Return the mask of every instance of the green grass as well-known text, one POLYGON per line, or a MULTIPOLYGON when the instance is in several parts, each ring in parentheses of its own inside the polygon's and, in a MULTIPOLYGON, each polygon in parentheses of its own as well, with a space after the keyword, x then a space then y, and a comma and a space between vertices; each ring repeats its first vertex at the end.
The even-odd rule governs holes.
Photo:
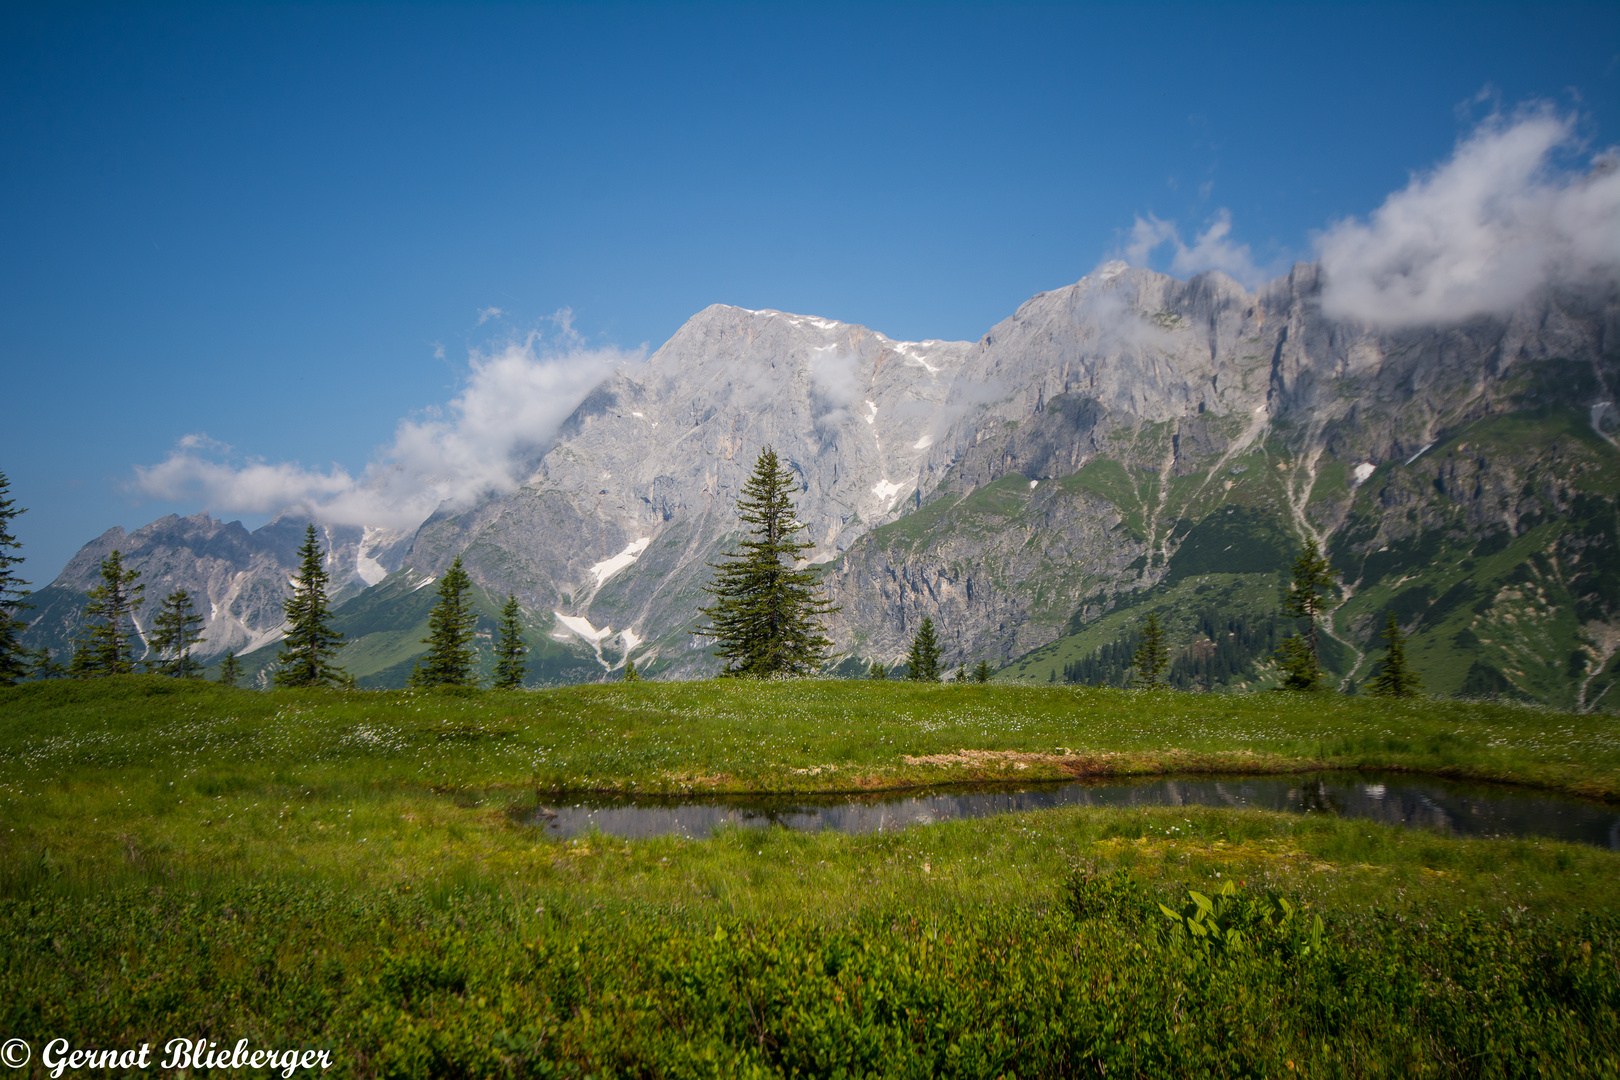
POLYGON ((1620 1069, 1614 1022, 1618 923, 1596 913, 1613 904, 1620 854, 1539 840, 1463 840, 1358 821, 1212 808, 1062 809, 863 836, 729 828, 706 840, 551 839, 524 821, 542 791, 810 791, 1112 771, 1376 766, 1515 780, 1617 798, 1620 756, 1611 720, 1511 706, 1254 695, 1242 697, 831 681, 612 685, 509 694, 236 690, 138 675, 105 681, 29 684, 0 694, 0 1027, 24 1038, 59 1032, 89 1046, 186 1035, 332 1049, 336 1075, 547 1075, 552 1066, 600 1075, 906 1074, 1086 1073, 1074 1055, 1136 1074, 1275 1074, 1290 1061, 1324 1075, 1512 1074, 1528 1061, 1549 1074, 1620 1069), (1214 956, 1172 933, 1155 906, 1236 882, 1250 899, 1281 894, 1303 914, 1290 928, 1253 927, 1251 953, 1214 956), (1308 954, 1306 917, 1326 919, 1325 944, 1308 954), (932 753, 960 757, 944 766, 905 761, 932 753))

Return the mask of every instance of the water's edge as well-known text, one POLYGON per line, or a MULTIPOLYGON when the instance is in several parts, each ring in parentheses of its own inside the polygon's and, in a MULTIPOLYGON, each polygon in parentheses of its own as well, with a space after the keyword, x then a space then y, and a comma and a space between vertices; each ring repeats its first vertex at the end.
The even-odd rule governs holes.
POLYGON ((1620 792, 1589 792, 1531 779, 1484 776, 1467 769, 1428 769, 1398 765, 1329 765, 1302 761, 1279 765, 1271 763, 1256 767, 1186 768, 1160 768, 1141 771, 1114 771, 1106 769, 1069 776, 1026 778, 1016 776, 932 782, 902 782, 872 787, 827 787, 771 789, 714 789, 653 792, 627 788, 534 788, 538 801, 564 802, 576 799, 627 799, 639 802, 660 799, 685 802, 708 799, 814 799, 826 797, 894 796, 965 788, 1012 789, 1080 783, 1141 781, 1170 778, 1299 776, 1303 774, 1400 775, 1544 795, 1548 797, 1620 808, 1620 792))
POLYGON ((601 792, 560 797, 555 793, 537 793, 540 804, 520 817, 553 837, 595 832, 632 839, 674 834, 700 839, 723 827, 780 827, 808 831, 827 829, 849 833, 882 832, 945 821, 1064 807, 1215 806, 1372 819, 1395 825, 1427 828, 1462 836, 1543 837, 1620 850, 1620 807, 1522 786, 1453 780, 1428 774, 1391 770, 1311 770, 1288 773, 1114 775, 1067 781, 992 782, 877 791, 794 793, 722 793, 682 796, 601 792))

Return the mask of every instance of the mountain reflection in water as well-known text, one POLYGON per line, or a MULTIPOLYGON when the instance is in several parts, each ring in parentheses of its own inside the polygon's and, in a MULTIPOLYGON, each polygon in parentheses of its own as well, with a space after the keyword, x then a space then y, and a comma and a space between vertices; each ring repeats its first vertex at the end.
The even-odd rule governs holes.
POLYGON ((1024 789, 960 788, 873 795, 601 799, 565 805, 541 805, 528 820, 551 835, 569 837, 595 830, 615 837, 640 838, 677 834, 700 840, 723 826, 758 827, 776 826, 805 831, 828 829, 851 834, 891 831, 918 825, 1026 811, 1070 807, 1217 806, 1363 818, 1394 825, 1428 828, 1459 836, 1539 837, 1585 843, 1620 851, 1620 807, 1499 785, 1469 784, 1396 773, 1321 772, 1274 776, 1194 776, 1032 786, 1024 789))

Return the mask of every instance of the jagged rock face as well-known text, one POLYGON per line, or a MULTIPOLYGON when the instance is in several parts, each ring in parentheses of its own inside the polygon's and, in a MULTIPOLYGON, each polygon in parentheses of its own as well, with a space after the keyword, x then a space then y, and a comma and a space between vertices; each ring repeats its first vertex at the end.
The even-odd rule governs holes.
MULTIPOLYGON (((1521 533, 1528 522, 1570 511, 1580 481, 1552 478, 1564 454, 1582 456, 1574 471, 1613 469, 1576 437, 1545 446, 1493 444, 1464 463, 1447 458, 1432 477, 1414 456, 1467 425, 1505 414, 1556 408, 1591 418, 1585 441, 1611 440, 1613 388, 1620 380, 1620 305, 1614 296, 1547 295, 1506 319, 1478 319, 1461 326, 1386 333, 1323 318, 1316 268, 1304 266, 1253 295, 1217 273, 1181 282, 1148 272, 1110 267, 1071 287, 1036 297, 982 339, 961 369, 952 397, 977 395, 985 407, 964 413, 930 451, 922 486, 934 496, 908 521, 884 526, 857 540, 839 561, 832 594, 844 606, 838 641, 863 655, 893 661, 926 615, 948 630, 948 658, 1004 663, 1107 611, 1120 597, 1163 581, 1190 526, 1231 501, 1280 518, 1296 533, 1313 533, 1349 561, 1432 530, 1521 533)), ((1593 639, 1613 637, 1608 625, 1586 622, 1593 639)))
POLYGON ((915 504, 922 461, 950 417, 949 389, 971 346, 964 342, 895 342, 866 328, 822 319, 714 305, 694 317, 640 369, 621 372, 597 389, 570 418, 534 476, 517 492, 465 513, 429 521, 417 537, 411 565, 432 573, 460 553, 474 576, 494 594, 515 593, 526 605, 567 615, 584 633, 559 620, 558 634, 584 641, 605 629, 614 630, 619 651, 640 642, 680 670, 699 670, 700 655, 687 631, 703 601, 712 562, 737 530, 735 501, 763 446, 771 445, 800 481, 795 503, 819 562, 832 558, 872 525, 893 519, 915 504))
MULTIPOLYGON (((188 517, 171 515, 129 533, 115 526, 80 550, 48 588, 33 596, 26 641, 34 648, 45 646, 64 660, 79 628, 85 592, 101 583, 100 564, 114 549, 121 552, 125 566, 140 571, 145 603, 135 612, 136 629, 143 637, 163 597, 178 589, 186 589, 203 620, 203 642, 194 652, 205 660, 235 649, 239 654, 280 639, 284 620, 283 602, 290 593, 290 577, 298 565, 297 551, 304 538, 307 520, 283 516, 250 533, 240 522, 223 523, 202 513, 188 517)), ((396 570, 409 550, 410 533, 347 527, 321 527, 334 603, 344 600, 396 570)))
MULTIPOLYGON (((692 635, 713 563, 737 537, 736 498, 762 447, 770 444, 799 480, 796 505, 840 611, 828 628, 838 645, 860 660, 897 661, 924 616, 940 625, 948 661, 1005 663, 1074 636, 1131 600, 1196 573, 1268 574, 1309 533, 1333 551, 1350 591, 1379 599, 1347 606, 1338 631, 1358 657, 1384 602, 1414 570, 1395 558, 1442 537, 1459 560, 1564 514, 1584 524, 1546 540, 1547 562, 1494 589, 1510 602, 1550 588, 1581 614, 1534 662, 1551 672, 1576 638, 1597 668, 1620 656, 1609 569, 1615 482, 1616 385, 1620 385, 1620 295, 1545 295, 1508 317, 1389 333, 1324 317, 1318 268, 1307 264, 1253 293, 1218 272, 1184 281, 1112 263, 1074 285, 1034 297, 977 342, 895 342, 870 329, 822 319, 715 305, 696 315, 644 365, 621 371, 598 387, 568 420, 526 484, 463 512, 434 515, 413 537, 329 530, 334 581, 355 589, 401 567, 423 583, 458 555, 492 598, 513 593, 554 638, 610 670, 632 649, 641 670, 677 677, 712 673, 716 666, 692 635), (1543 417, 1519 429, 1503 418, 1543 417)), ((196 518, 165 520, 126 538, 116 530, 86 549, 61 580, 66 591, 90 586, 99 557, 120 544, 158 588, 181 583, 224 613, 211 647, 274 634, 302 522, 276 522, 255 534, 196 518)), ((1478 630, 1497 634, 1526 608, 1491 608, 1479 597, 1478 630)))
MULTIPOLYGON (((922 617, 934 616, 956 656, 1006 661, 1051 640, 1072 623, 1162 579, 1185 533, 1175 527, 1245 493, 1239 478, 1255 452, 1273 470, 1267 511, 1328 541, 1345 521, 1365 473, 1418 452, 1449 427, 1549 396, 1590 408, 1615 381, 1615 298, 1548 297, 1505 320, 1477 320, 1459 327, 1385 333, 1324 318, 1317 269, 1308 264, 1253 294, 1218 272, 1180 280, 1114 264, 1072 286, 1034 297, 976 343, 896 343, 860 326, 716 306, 697 315, 641 370, 621 373, 590 395, 520 493, 424 526, 411 561, 430 573, 461 552, 483 584, 571 617, 591 635, 627 629, 613 644, 680 675, 707 670, 689 635, 713 561, 735 531, 734 499, 761 445, 772 444, 801 478, 798 506, 841 611, 830 628, 839 645, 865 658, 898 659, 922 617), (1317 478, 1332 467, 1350 479, 1330 491, 1317 478), (1112 485, 1085 477, 1105 465, 1118 471, 1112 485), (1017 515, 990 512, 1016 496, 1017 515)), ((1419 519, 1387 522, 1362 544, 1380 546, 1425 526, 1419 519)), ((1503 515, 1488 497, 1483 484, 1475 516, 1503 515)))

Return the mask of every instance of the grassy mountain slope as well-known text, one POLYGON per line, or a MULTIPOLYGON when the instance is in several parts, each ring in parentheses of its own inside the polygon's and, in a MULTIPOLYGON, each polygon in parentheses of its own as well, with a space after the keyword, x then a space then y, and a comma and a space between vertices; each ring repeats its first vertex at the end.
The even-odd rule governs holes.
MULTIPOLYGON (((1615 508, 1620 452, 1571 409, 1486 417, 1460 426, 1407 462, 1386 464, 1352 486, 1353 464, 1325 456, 1307 464, 1270 437, 1237 460, 1161 481, 1112 460, 1095 460, 1054 485, 1076 499, 1103 500, 1116 518, 1121 545, 1135 552, 1136 586, 1081 597, 1058 638, 1015 659, 1003 677, 1058 682, 1098 666, 1153 610, 1165 621, 1183 670, 1219 650, 1275 614, 1304 526, 1320 532, 1349 595, 1334 614, 1325 662, 1347 689, 1357 687, 1375 672, 1386 614, 1393 611, 1410 638, 1409 653, 1431 693, 1520 696, 1568 708, 1612 708, 1617 665, 1616 606, 1620 604, 1620 527, 1615 508)), ((1246 670, 1206 688, 1252 689, 1275 681, 1268 655, 1276 627, 1245 646, 1246 670)), ((1073 566, 1041 566, 1020 582, 1024 592, 1059 591, 1076 578, 1073 566)), ((1003 509, 997 528, 1017 533, 1039 509, 1032 500, 1003 509)), ((947 530, 957 503, 930 510, 947 530)))
MULTIPOLYGON (((438 595, 432 579, 408 570, 399 572, 334 608, 331 625, 346 637, 336 661, 364 688, 382 689, 404 687, 416 662, 426 651, 430 614, 438 595)), ((595 680, 604 670, 590 652, 553 640, 550 613, 541 618, 525 610, 521 616, 530 650, 525 685, 553 685, 595 680)), ((486 684, 492 681, 495 661, 493 647, 502 603, 475 585, 470 592, 477 615, 475 634, 477 676, 486 684)), ((280 648, 279 641, 243 656, 244 685, 267 685, 271 677, 280 648)), ((217 667, 209 672, 209 677, 217 676, 217 667)))

